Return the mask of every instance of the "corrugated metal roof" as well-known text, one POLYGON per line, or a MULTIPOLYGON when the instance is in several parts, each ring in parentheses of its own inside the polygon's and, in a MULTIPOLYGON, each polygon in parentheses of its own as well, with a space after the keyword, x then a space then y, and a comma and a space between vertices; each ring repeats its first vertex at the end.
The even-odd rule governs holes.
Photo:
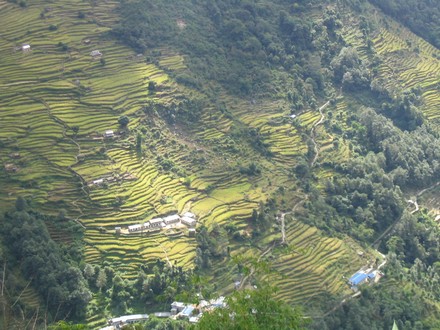
POLYGON ((191 315, 195 308, 193 306, 189 305, 187 306, 186 306, 184 310, 180 313, 183 315, 189 317, 191 315))
POLYGON ((356 274, 352 276, 349 280, 350 283, 355 286, 361 283, 367 278, 367 274, 363 273, 356 273, 356 274))

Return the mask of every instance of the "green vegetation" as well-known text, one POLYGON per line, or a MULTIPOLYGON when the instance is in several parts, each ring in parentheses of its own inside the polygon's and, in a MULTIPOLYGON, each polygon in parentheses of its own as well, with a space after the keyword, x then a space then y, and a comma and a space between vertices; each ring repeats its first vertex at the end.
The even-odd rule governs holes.
POLYGON ((386 13, 392 16, 414 31, 416 33, 430 42, 437 47, 440 47, 440 32, 439 28, 440 22, 440 10, 435 2, 427 0, 420 1, 402 0, 393 1, 389 0, 382 1, 374 0, 370 1, 380 8, 386 13))
POLYGON ((229 297, 227 303, 227 307, 215 309, 212 313, 206 313, 195 327, 195 329, 266 329, 304 329, 305 321, 302 317, 301 313, 287 304, 275 299, 276 293, 269 287, 264 286, 255 290, 250 290, 238 291, 229 297))

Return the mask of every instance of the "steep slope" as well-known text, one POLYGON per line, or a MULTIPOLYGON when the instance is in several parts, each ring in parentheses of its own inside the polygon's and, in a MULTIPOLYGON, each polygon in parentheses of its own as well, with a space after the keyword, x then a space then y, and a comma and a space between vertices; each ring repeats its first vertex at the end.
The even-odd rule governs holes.
MULTIPOLYGON (((361 133, 366 125, 360 118, 359 109, 370 106, 392 120, 393 132, 416 131, 423 121, 438 131, 440 108, 438 87, 440 72, 439 50, 367 4, 363 8, 362 16, 349 5, 316 2, 289 4, 283 1, 234 4, 230 1, 179 3, 172 1, 132 2, 126 6, 113 2, 58 2, 51 5, 36 0, 24 7, 5 2, 0 13, 0 56, 3 60, 0 69, 0 158, 2 162, 0 204, 6 210, 18 196, 25 196, 34 207, 52 214, 64 208, 69 218, 83 225, 85 235, 85 262, 100 267, 109 267, 124 279, 136 280, 141 270, 152 269, 157 258, 190 271, 198 262, 200 242, 180 231, 175 237, 164 232, 116 235, 115 228, 141 223, 158 216, 192 211, 213 236, 221 229, 228 232, 219 243, 222 253, 212 257, 212 266, 203 272, 216 283, 218 293, 233 290, 233 280, 242 279, 240 269, 231 259, 243 255, 269 260, 279 276, 273 280, 282 290, 280 298, 314 311, 323 296, 338 300, 351 293, 342 276, 349 276, 360 267, 375 262, 375 253, 368 247, 395 219, 387 216, 379 225, 366 216, 365 223, 350 222, 349 215, 341 221, 336 211, 325 206, 331 193, 329 181, 347 178, 345 167, 354 158, 364 157, 372 148, 361 133), (344 47, 357 56, 357 64, 350 73, 336 70, 344 47), (412 107, 394 108, 394 101, 412 87, 418 101, 410 100, 412 107), (254 211, 267 216, 261 228, 253 222, 254 211), (280 214, 293 212, 283 223, 278 221, 280 214), (105 137, 108 130, 113 130, 113 137, 105 137), (96 49, 103 55, 91 56, 96 49), (21 48, 28 43, 32 49, 21 48)), ((96 328, 105 321, 101 305, 99 318, 89 310, 88 319, 96 328)), ((52 239, 69 241, 64 232, 48 227, 52 239)), ((431 177, 422 175, 421 186, 439 175, 433 165, 431 177)), ((327 311, 329 307, 322 303, 320 313, 327 311)), ((129 307, 144 311, 137 304, 129 307)), ((393 187, 400 202, 402 198, 393 187)))

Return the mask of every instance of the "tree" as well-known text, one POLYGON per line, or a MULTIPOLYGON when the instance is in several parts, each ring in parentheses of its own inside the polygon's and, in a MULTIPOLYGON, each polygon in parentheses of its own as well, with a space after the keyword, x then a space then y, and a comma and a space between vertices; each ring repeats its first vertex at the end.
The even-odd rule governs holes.
POLYGON ((129 118, 128 117, 124 115, 124 116, 119 117, 118 122, 121 127, 125 127, 127 126, 129 122, 129 118))
POLYGON ((156 83, 153 81, 149 81, 148 85, 148 89, 150 92, 154 92, 156 89, 156 83))
POLYGON ((194 328, 195 330, 200 329, 220 330, 227 329, 247 329, 252 330, 289 329, 293 330, 298 329, 304 329, 307 322, 303 317, 300 310, 292 307, 285 302, 275 298, 276 290, 269 286, 265 285, 255 290, 246 290, 234 292, 227 300, 227 306, 223 308, 218 308, 213 311, 208 313, 204 313, 200 321, 194 328))
POLYGON ((143 138, 141 133, 138 133, 136 137, 136 148, 139 153, 142 152, 142 146, 143 138))
POLYGON ((102 267, 99 271, 96 281, 96 285, 100 290, 104 287, 106 286, 107 282, 107 276, 105 271, 102 267))
POLYGON ((25 199, 21 196, 19 196, 16 201, 15 206, 16 210, 19 211, 24 211, 27 207, 27 203, 25 199))
POLYGON ((83 271, 84 275, 84 277, 88 280, 89 280, 95 275, 95 271, 92 265, 88 264, 86 264, 83 271))

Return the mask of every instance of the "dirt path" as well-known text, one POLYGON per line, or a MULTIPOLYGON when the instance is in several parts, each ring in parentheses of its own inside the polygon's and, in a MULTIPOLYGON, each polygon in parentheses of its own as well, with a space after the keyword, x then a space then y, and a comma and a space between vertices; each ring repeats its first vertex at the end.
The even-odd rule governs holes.
POLYGON ((328 101, 320 107, 319 108, 320 118, 312 127, 310 133, 311 138, 314 145, 315 156, 314 157, 311 163, 311 167, 313 167, 315 164, 319 156, 319 150, 318 145, 316 141, 315 130, 318 125, 322 124, 325 118, 325 114, 324 116, 323 111, 330 103, 330 101, 328 101))

